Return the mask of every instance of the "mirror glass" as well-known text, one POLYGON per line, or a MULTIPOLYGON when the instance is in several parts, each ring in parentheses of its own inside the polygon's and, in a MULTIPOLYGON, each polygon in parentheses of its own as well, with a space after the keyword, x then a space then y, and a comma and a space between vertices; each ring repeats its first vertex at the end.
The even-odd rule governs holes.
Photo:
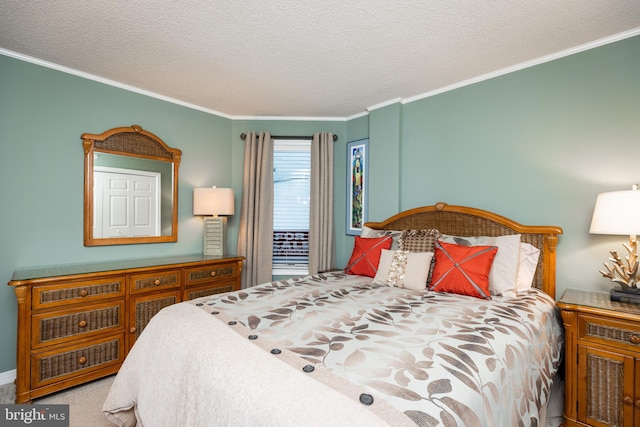
POLYGON ((93 238, 118 237, 169 236, 173 233, 171 217, 173 197, 172 192, 173 173, 171 163, 142 158, 103 153, 95 153, 94 158, 94 213, 93 238))
POLYGON ((181 151, 168 147, 154 135, 134 125, 130 128, 116 128, 99 135, 83 134, 82 138, 85 151, 85 246, 167 242, 177 241, 177 174, 181 151))

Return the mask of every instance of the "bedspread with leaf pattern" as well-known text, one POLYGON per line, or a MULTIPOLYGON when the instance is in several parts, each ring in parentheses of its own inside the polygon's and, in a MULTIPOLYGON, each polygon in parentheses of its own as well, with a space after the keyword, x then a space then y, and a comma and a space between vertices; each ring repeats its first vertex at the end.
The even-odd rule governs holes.
POLYGON ((259 336, 339 375, 363 386, 374 396, 385 399, 420 426, 540 426, 541 408, 548 402, 553 378, 560 363, 563 339, 561 322, 553 300, 542 292, 534 289, 509 300, 499 297, 489 300, 451 294, 409 290, 372 284, 370 278, 339 273, 331 273, 274 282, 235 292, 189 301, 209 312, 219 312, 243 324, 259 336))

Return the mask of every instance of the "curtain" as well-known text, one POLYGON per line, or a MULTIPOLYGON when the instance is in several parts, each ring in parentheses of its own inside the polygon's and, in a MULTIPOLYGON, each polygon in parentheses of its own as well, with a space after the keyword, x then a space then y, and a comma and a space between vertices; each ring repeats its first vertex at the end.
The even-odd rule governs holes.
POLYGON ((238 254, 245 257, 245 262, 242 272, 242 288, 250 287, 261 283, 270 282, 272 278, 273 215, 273 143, 269 132, 248 132, 245 137, 243 182, 241 211, 238 238, 238 254))
POLYGON ((309 234, 309 274, 316 274, 321 271, 333 269, 335 262, 334 215, 333 194, 333 133, 314 133, 311 145, 310 213, 309 234))

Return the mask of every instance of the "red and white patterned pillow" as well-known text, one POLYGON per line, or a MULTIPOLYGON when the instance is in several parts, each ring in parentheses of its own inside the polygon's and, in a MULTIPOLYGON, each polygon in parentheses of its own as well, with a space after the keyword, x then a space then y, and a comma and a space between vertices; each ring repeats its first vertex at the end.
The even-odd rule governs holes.
POLYGON ((364 276, 375 277, 378 267, 382 250, 391 248, 392 239, 391 236, 384 236, 377 238, 363 238, 356 235, 353 251, 344 273, 364 276))
POLYGON ((464 246, 437 241, 435 245, 435 265, 429 289, 433 291, 454 293, 487 299, 491 298, 489 287, 489 274, 498 249, 496 246, 464 246))

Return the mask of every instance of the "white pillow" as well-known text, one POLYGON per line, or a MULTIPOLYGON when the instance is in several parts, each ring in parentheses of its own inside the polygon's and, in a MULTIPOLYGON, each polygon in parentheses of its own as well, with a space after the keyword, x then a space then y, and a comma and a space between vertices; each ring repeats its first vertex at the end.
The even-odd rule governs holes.
POLYGON ((520 247, 520 251, 519 266, 517 278, 517 292, 525 291, 531 288, 537 266, 540 253, 540 250, 531 244, 525 242, 521 242, 520 247))
POLYGON ((383 249, 381 255, 377 273, 374 278, 373 283, 415 290, 422 290, 426 289, 426 283, 428 278, 433 252, 420 252, 396 251, 383 249))
POLYGON ((398 250, 398 240, 402 233, 402 231, 392 230, 381 230, 373 229, 364 225, 363 226, 361 232, 360 237, 367 238, 373 238, 382 237, 387 235, 392 237, 392 241, 391 250, 398 250))
POLYGON ((489 276, 489 289, 491 294, 496 295, 511 295, 515 294, 517 287, 517 278, 519 266, 520 250, 520 234, 492 237, 488 236, 472 237, 462 237, 446 235, 442 235, 440 240, 446 243, 452 243, 469 246, 497 246, 498 250, 494 259, 489 276))

